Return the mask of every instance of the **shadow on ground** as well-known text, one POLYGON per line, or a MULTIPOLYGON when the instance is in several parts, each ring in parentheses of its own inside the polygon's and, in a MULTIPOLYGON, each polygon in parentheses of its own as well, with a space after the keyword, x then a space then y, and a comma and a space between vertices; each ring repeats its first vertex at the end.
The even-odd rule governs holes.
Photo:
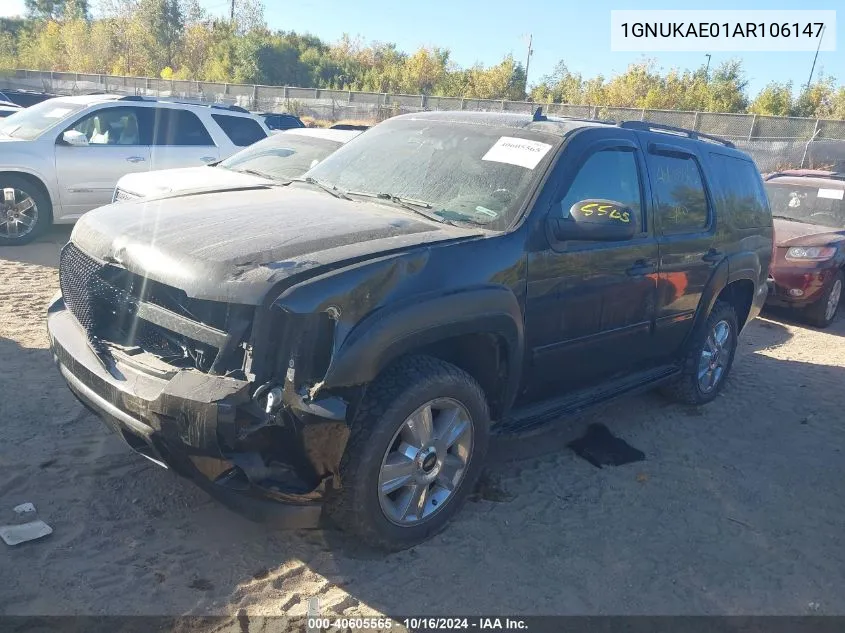
POLYGON ((14 246, 0 247, 0 261, 6 260, 57 268, 59 255, 62 247, 68 240, 72 229, 72 225, 53 225, 46 233, 31 243, 23 246, 14 246))
POLYGON ((767 306, 762 313, 762 317, 770 322, 778 322, 815 331, 837 334, 841 336, 845 335, 845 302, 840 304, 840 308, 835 319, 831 325, 826 328, 819 328, 809 324, 804 318, 802 312, 799 310, 778 306, 767 306))

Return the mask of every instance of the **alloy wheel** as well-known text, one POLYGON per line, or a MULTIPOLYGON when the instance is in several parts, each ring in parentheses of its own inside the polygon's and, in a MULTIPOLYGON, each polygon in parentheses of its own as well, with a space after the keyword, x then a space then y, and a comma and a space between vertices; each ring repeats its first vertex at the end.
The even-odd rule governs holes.
POLYGON ((38 208, 34 198, 24 191, 11 187, 3 188, 3 195, 0 201, 0 236, 11 240, 20 239, 32 232, 38 223, 38 208))
POLYGON ((415 411, 400 425, 384 455, 378 477, 380 507, 386 518, 397 525, 407 526, 429 519, 442 509, 454 495, 467 470, 473 447, 473 422, 467 410, 459 401, 448 398, 431 400, 415 411))
POLYGON ((720 320, 715 324, 706 338, 700 358, 698 370, 698 381, 699 387, 703 393, 709 393, 717 387, 723 376, 730 359, 733 333, 730 324, 724 320, 720 320))
POLYGON ((842 283, 841 279, 836 279, 831 289, 831 291, 828 297, 825 313, 825 319, 830 322, 834 317, 837 311, 841 297, 842 287, 842 283))

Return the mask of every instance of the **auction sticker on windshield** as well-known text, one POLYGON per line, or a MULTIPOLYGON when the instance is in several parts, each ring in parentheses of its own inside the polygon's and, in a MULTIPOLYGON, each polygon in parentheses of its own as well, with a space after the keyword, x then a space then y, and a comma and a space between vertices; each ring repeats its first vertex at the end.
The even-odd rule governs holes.
POLYGON ((552 145, 536 141, 513 137, 500 137, 481 160, 512 164, 530 169, 534 169, 551 148, 552 145))
POLYGON ((72 110, 69 108, 54 108, 48 112, 43 116, 46 118, 61 118, 68 114, 72 110))
POLYGON ((825 198, 839 200, 843 200, 843 197, 845 197, 845 190, 837 189, 832 189, 820 188, 818 191, 817 197, 821 198, 825 198))

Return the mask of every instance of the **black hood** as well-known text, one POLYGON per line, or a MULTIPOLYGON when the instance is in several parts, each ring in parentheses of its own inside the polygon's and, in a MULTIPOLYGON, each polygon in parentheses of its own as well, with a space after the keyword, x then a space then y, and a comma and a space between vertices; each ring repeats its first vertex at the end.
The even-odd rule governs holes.
POLYGON ((368 201, 338 199, 327 193, 294 185, 287 187, 263 187, 216 190, 192 195, 173 195, 106 206, 85 214, 76 224, 70 240, 95 259, 116 263, 135 273, 184 290, 190 297, 257 305, 272 285, 294 274, 352 260, 378 256, 417 245, 481 235, 481 230, 459 228, 431 221, 403 209, 368 201))

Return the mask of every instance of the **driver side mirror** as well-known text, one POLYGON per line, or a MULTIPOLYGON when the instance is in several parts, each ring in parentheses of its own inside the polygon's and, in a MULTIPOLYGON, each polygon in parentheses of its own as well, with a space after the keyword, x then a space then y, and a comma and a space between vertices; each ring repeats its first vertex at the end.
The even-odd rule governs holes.
POLYGON ((551 232, 558 241, 574 240, 587 241, 622 241, 632 239, 639 231, 637 216, 631 208, 620 202, 603 199, 588 199, 576 203, 569 209, 569 217, 563 217, 560 212, 549 214, 548 223, 551 232))
POLYGON ((68 130, 62 134, 61 139, 62 143, 70 146, 79 147, 87 147, 89 144, 87 136, 83 133, 76 130, 68 130))

